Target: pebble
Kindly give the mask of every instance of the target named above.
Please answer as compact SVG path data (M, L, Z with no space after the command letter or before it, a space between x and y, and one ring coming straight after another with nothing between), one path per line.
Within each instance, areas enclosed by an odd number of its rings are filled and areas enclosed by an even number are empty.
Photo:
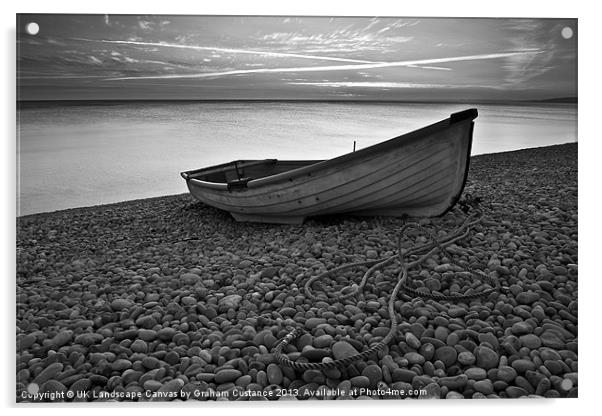
M50 364L45 368L34 378L32 382L40 385L49 380L55 378L62 371L64 367L62 363L55 362Z
M509 398L517 398L521 397L528 396L529 392L526 390L520 387L516 386L509 386L506 388L506 392Z
M416 350L420 349L421 344L420 340L412 333L408 331L405 335L405 338L407 345Z
M525 359L519 359L514 361L513 361L511 365L519 374L522 374L529 370L533 370L535 369L535 365L532 361Z
M148 344L144 341L141 339L137 339L131 344L130 349L135 352L140 353L147 353L148 351Z
M270 364L269 364L266 371L269 384L281 385L283 381L283 374L279 366L280 365L274 364L276 363L272 363Z
M474 390L486 395L492 394L494 391L493 385L490 379L484 379L482 380L476 381L473 385Z
M214 379L216 384L222 384L230 382L234 382L237 379L242 376L242 374L239 370L233 369L222 369L222 370L216 373Z
M339 341L334 343L332 347L332 353L335 360L339 360L358 354L358 351L351 345L345 341Z
M440 385L446 387L450 390L462 390L466 385L468 381L468 376L465 374L458 374L460 375L439 378Z
M365 367L361 374L369 379L369 387L375 389L378 383L383 380L383 373L381 368L377 364L373 364Z
M356 376L351 378L350 381L352 386L358 388L368 388L370 385L370 381L368 377L360 375L361 376Z
M511 383L517 376L517 372L513 367L507 366L500 366L497 372L497 378L507 383Z
M476 380L482 380L486 378L487 376L487 371L481 368L477 367L473 367L468 369L467 368L464 372L464 373L469 379Z
M308 220L302 227L240 226L223 213L193 201L189 196L176 196L58 212L50 215L24 217L17 220L19 286L17 294L17 389L24 389L37 378L42 389L139 391L150 390L273 391L278 388L312 391L340 386L352 386L424 388L428 397L572 397L577 395L578 344L577 335L577 215L576 146L563 146L474 157L466 190L482 196L489 206L487 222L475 225L467 241L449 246L450 253L437 253L425 261L414 282L421 292L463 293L479 287L471 275L451 265L451 256L462 264L484 269L509 290L481 299L459 302L442 302L420 298L398 300L399 319L395 342L367 358L334 370L298 372L277 363L271 352L290 326L305 325L306 332L283 350L293 360L321 362L353 355L370 347L388 332L387 302L393 283L388 272L377 271L356 298L317 300L307 298L301 285L306 278L354 260L394 256L399 219L385 218L329 222ZM452 232L451 222L460 223L464 216L453 213L421 222L442 237ZM338 291L356 281L357 269L331 276ZM407 243L425 244L429 240L418 232L408 236ZM319 297L323 288L333 286L327 278L313 289ZM357 399L380 398L363 394ZM198 239L188 243L182 236Z
M473 364L476 362L476 358L472 352L468 351L464 351L460 353L459 352L457 359L458 362L463 365L468 366Z
M74 340L75 344L80 344L87 347L100 342L104 339L103 335L102 335L98 333L84 333L76 336Z
M410 364L416 364L421 365L425 363L425 357L418 353L414 352L409 352L404 355L405 360L406 358Z
M310 331L314 329L319 325L327 323L326 319L322 318L308 318L305 323L305 327Z
M140 329L138 332L137 336L142 340L148 342L150 342L157 338L157 332L153 330L147 329Z
M71 341L73 337L73 331L71 330L64 330L59 332L53 337L51 341L51 346L52 344L53 348L57 349L71 342Z
M435 359L442 361L445 366L449 367L455 363L457 358L457 352L455 348L450 346L445 346L438 348L435 352Z
M476 365L486 370L497 367L499 362L499 357L497 353L490 348L484 346L480 346L475 349L474 354L476 358Z
M234 294L230 295L228 295L222 298L219 302L219 306L224 308L227 309L237 309L239 305L242 300L242 296Z
M540 299L540 295L535 292L529 291L525 292L523 292L519 293L516 297L516 301L521 304L530 305Z
M315 338L313 343L314 347L319 348L325 348L330 347L333 341L333 337L331 335L325 334L326 335L319 336Z
M565 348L565 343L563 339L555 332L547 330L543 332L539 337L541 342L544 346L560 350Z
M130 299L118 298L112 301L110 305L113 310L118 312L129 308L133 305L133 303Z
M151 401L166 401L173 400L175 397L170 394L179 394L182 388L185 384L184 380L177 378L167 382L160 387L157 391L157 395L152 398L151 397Z
M526 334L528 335L524 335L519 338L521 343L521 345L533 350L537 349L542 346L542 342L540 338L533 334Z
M518 336L528 334L530 334L533 330L532 326L526 322L522 321L516 323L512 325L511 330L513 334Z

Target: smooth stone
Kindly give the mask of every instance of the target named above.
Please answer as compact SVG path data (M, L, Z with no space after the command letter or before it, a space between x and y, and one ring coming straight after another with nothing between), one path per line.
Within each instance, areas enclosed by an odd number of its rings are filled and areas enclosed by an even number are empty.
M351 384L353 387L362 388L368 388L370 385L370 381L368 377L360 375L361 376L356 376L350 379Z
M540 299L540 295L535 292L531 291L526 291L528 292L522 292L518 294L515 298L518 303L520 304L529 305Z
M124 359L117 359L112 363L111 367L114 371L118 371L121 372L128 369L132 367L132 363L130 360Z
M145 356L141 361L142 366L147 369L150 370L156 369L160 367L161 363L159 359L155 357L149 356Z
M440 326L435 329L434 333L434 337L442 342L446 342L447 338L449 334L449 330L445 327L444 326Z
M481 333L478 335L478 339L480 342L484 342L488 343L494 347L496 350L499 346L499 342L497 338L492 333L488 332L489 333Z
M159 329L156 334L156 335L160 340L164 341L168 341L172 340L172 339L177 332L176 329L169 327L166 327Z
M156 320L153 316L149 315L144 315L146 316L139 317L135 322L136 326L146 329L150 329L157 325L157 321Z
M517 372L521 374L524 373L529 370L535 370L535 365L532 361L525 359L519 359L512 362L511 365Z
M71 330L63 330L59 332L52 338L50 345L52 345L55 349L63 346L67 344L72 340L73 336L73 331Z
M487 371L484 369L477 367L473 367L468 369L467 368L464 372L464 373L469 379L478 380L482 380L486 378L487 376Z
M319 385L323 384L325 382L325 378L321 371L319 370L306 370L303 374L303 380L307 383L315 383Z
M460 353L459 352L457 359L458 362L463 365L471 365L475 363L476 362L476 358L473 353L472 353L468 351L464 351Z
M517 376L517 372L513 367L507 366L500 366L498 369L497 374L497 378L507 383L509 383L513 381Z
M146 342L141 339L137 339L130 345L130 349L134 352L141 353L147 353L148 349L148 346Z
M418 396L418 399L440 399L441 397L441 388L436 382L432 382L423 387L423 389L426 393L427 394L422 394Z
M487 347L483 346L478 346L475 350L474 354L476 358L476 365L486 370L497 367L499 361L499 357L497 353L491 349Z
M473 384L474 391L475 390L486 395L491 394L494 392L494 388L492 383L491 380L485 379L477 381Z
M143 383L143 387L144 389L149 391L154 392L158 390L162 387L162 383L159 381L152 379L151 380L147 380Z
M151 401L161 401L172 400L175 398L167 395L167 394L172 393L179 393L184 385L185 385L185 381L181 379L178 378L171 380L161 386L157 392L157 396L151 398ZM166 393L164 394L158 394L160 393Z
M539 337L543 345L547 347L560 350L560 349L564 349L566 345L564 341L556 332L548 330L543 332Z
M321 349L310 347L306 347L301 353L301 357L307 358L309 361L314 362L318 362L322 361L323 358L331 356L330 355L330 351L326 349Z
M407 344L412 348L417 350L420 348L421 344L420 340L412 333L408 331L405 335L405 339Z
M327 320L323 318L310 318L305 321L305 327L309 330L311 330L315 329L318 325L324 324L328 321Z
M332 347L332 353L335 360L343 359L360 353L352 346L352 345L345 341L339 341L334 343Z
M407 369L401 368L396 368L398 369L394 369L391 375L393 381L396 382L402 382L411 383L413 379L417 374L413 371Z
M58 401L64 401L64 398L67 397L65 393L68 391L67 387L59 381L55 380L49 380L41 385L39 392L43 394L45 393L52 394L56 395L57 399L54 400Z
M406 358L410 364L416 364L421 365L425 363L425 357L418 353L414 352L409 352L404 355L405 360Z
M532 333L533 329L531 325L527 322L521 321L522 322L517 322L512 325L511 330L513 334L518 336Z
M75 344L80 344L87 347L100 342L104 339L104 336L98 333L82 333L84 334L77 335L74 340Z
M215 380L214 378L216 384L222 384L230 382L233 382L238 378L242 376L242 374L239 370L233 369L223 369L216 373L215 376Z
M325 334L326 335L322 335L315 338L313 344L315 348L325 348L330 347L331 343L333 342L333 338L331 335Z
M149 342L154 341L157 337L157 332L153 330L149 329L141 329L139 330L138 331L138 338L139 338L144 341Z
M365 367L363 370L361 375L367 377L370 382L369 384L370 388L376 388L378 383L383 380L383 373L381 368L377 364L373 364Z
M113 310L116 311L122 311L122 310L130 308L133 304L133 302L129 299L118 298L113 300L110 305Z
M283 381L283 375L282 371L278 365L274 363L272 363L267 366L266 372L269 384L281 385Z
M516 386L508 386L505 390L509 398L517 398L530 395L529 394L529 392L523 388Z
M456 362L457 358L457 352L455 348L450 346L443 346L445 347L438 348L435 352L435 359L443 362L446 368L450 367L452 365Z
M47 381L56 377L63 369L63 364L58 362L50 364L36 376L32 382L41 385Z
M522 346L526 347L533 350L538 348L541 347L542 343L541 339L535 335L533 334L529 334L518 337Z
M230 295L228 295L222 298L219 302L219 306L226 309L234 309L238 308L239 305L242 300L242 296L234 294Z
M443 377L439 379L439 383L443 386L447 387L450 390L459 390L463 389L466 385L468 381L468 376L465 374L458 374L460 375L453 376Z

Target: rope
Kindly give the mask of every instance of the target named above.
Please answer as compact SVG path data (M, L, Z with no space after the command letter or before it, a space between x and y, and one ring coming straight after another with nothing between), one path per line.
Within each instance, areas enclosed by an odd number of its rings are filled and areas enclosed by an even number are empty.
M312 292L312 284L336 273L355 267L367 266L371 267L365 272L359 285L347 286L352 289L343 293L345 289L334 293L324 292L327 298L341 300L351 297L361 292L371 275L376 271L398 260L401 267L396 284L390 295L388 306L388 312L390 319L390 326L389 331L383 339L366 350L348 357L341 359L318 363L292 361L282 353L283 349L306 330L300 327L293 328L274 348L273 355L280 364L298 370L316 369L321 370L347 366L352 362L366 358L381 350L393 340L397 331L397 315L395 311L395 302L401 290L406 294L416 297L426 298L441 301L455 302L475 299L487 296L499 289L495 282L483 272L475 271L469 266L462 267L452 257L446 247L469 236L471 227L483 221L483 213L475 207L480 201L469 196L459 204L461 209L466 213L473 208L473 214L467 215L462 224L451 234L441 239L437 239L430 230L416 223L407 223L400 229L397 245L397 253L385 259L380 259L351 263L340 266L310 278L304 285L304 291L308 298L316 300L317 296ZM418 265L438 251L446 254L451 264L461 269L467 269L471 275L478 275L489 283L493 287L469 294L454 294L448 295L433 293L424 293L412 288L408 270ZM407 251L403 249L402 244L405 232L412 228L423 232L431 242L426 243ZM407 263L406 258L427 252L414 261Z

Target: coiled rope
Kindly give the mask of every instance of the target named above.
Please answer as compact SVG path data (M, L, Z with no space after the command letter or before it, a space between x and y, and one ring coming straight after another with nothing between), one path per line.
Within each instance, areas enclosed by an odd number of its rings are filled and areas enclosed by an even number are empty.
M308 298L316 300L316 296L312 290L312 285L317 281L348 269L360 266L371 266L363 275L360 285L353 285L337 292L331 293L323 291L328 298L340 300L348 298L357 294L362 291L370 276L376 271L398 260L401 267L396 284L390 295L388 303L388 312L390 319L390 327L388 332L382 340L366 350L345 358L324 362L298 362L290 360L287 356L282 353L283 349L306 330L300 327L293 328L274 348L273 355L280 364L298 370L305 370L312 369L323 370L346 366L355 361L364 359L381 350L393 340L397 331L397 315L395 311L395 302L401 290L407 295L441 301L448 301L453 302L470 300L487 296L492 293L498 291L499 287L489 276L482 272L473 270L469 265L464 267L473 276L478 275L493 287L472 293L447 295L434 293L424 293L412 288L408 270L417 266L438 251L446 254L450 263L458 268L463 269L452 257L446 247L469 236L471 228L482 221L483 217L482 211L477 206L480 201L469 196L461 204L462 210L466 212L473 210L472 214L467 215L461 226L449 235L439 240L426 228L417 223L408 223L403 226L398 234L397 253L387 258L346 264L310 278L304 285L304 291ZM426 234L429 242L409 250L403 250L402 243L406 231L413 228ZM405 259L421 253L425 253L415 261L409 262Z

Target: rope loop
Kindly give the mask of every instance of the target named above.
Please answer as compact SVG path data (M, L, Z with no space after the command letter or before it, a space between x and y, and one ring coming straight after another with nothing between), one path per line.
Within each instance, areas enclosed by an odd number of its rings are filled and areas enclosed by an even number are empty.
M395 311L395 302L401 290L406 295L440 301L456 302L472 300L488 296L501 289L491 277L483 272L473 270L470 265L462 266L457 263L446 247L468 237L472 228L483 220L484 215L481 209L481 198L473 196L467 193L464 200L458 202L459 209L465 214L465 218L460 226L450 234L439 239L434 235L432 231L416 222L407 223L402 226L398 234L397 245L397 253L387 258L356 262L342 265L309 278L304 286L304 292L309 299L316 300L317 298L312 289L315 282L343 271L356 267L369 267L359 284L353 284L337 292L323 291L327 298L339 301L356 295L362 291L368 280L373 273L397 261L401 267L396 284L390 295L388 303L388 312L390 319L390 326L389 331L383 339L369 348L354 355L341 359L317 363L291 361L283 352L284 348L306 331L300 327L295 327L274 347L273 354L276 360L282 365L301 371L312 369L324 370L346 366L355 361L366 358L381 350L394 339L397 329L397 315ZM465 269L474 277L478 275L481 279L487 282L492 287L468 294L452 294L422 293L412 286L408 270L421 264L436 252L444 253L451 264L460 269ZM406 232L411 229L417 230L427 237L428 242L410 249L405 249L402 245ZM421 254L418 259L408 262L408 258Z

